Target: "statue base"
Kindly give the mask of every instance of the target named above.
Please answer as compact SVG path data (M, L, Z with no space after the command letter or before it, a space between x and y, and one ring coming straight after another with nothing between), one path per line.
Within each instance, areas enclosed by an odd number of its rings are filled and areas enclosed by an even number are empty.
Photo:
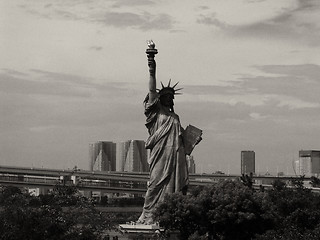
M140 224L133 222L132 223L120 224L119 225L119 230L124 233L144 232L148 232L159 233L164 231L164 229L160 228L159 225L155 224L150 225Z
M124 236L128 237L128 239L142 239L140 240L147 239L157 239L156 236L162 236L162 239L174 240L178 240L179 238L179 232L170 232L170 234L166 233L165 232L163 228L156 224L149 225L134 223L136 222L130 222L132 223L121 224L117 225L119 226L119 230L123 235Z

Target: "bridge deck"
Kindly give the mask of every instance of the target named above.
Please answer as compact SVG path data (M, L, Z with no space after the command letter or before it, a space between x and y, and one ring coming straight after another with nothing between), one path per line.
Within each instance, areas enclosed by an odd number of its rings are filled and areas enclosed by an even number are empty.
M96 171L74 170L42 169L44 168L26 168L16 167L0 166L0 185L7 185L35 187L52 187L58 184L76 185L80 190L101 191L116 193L123 192L141 194L146 192L146 184L149 179L149 173L121 172L106 172ZM207 185L218 181L222 179L240 179L240 175L207 174L206 174L189 174L190 186ZM280 179L284 181L301 180L301 177L283 176L279 177L271 176L253 176L253 180L271 180ZM305 181L310 181L310 178L304 178ZM320 190L314 188L315 192Z

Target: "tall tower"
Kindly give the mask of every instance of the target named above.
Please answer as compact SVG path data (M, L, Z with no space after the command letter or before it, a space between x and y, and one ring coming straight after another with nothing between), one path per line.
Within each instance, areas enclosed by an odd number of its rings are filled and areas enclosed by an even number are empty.
M122 142L117 142L116 147L116 171L124 171L124 165L126 161L126 156L130 145L130 141L126 141Z
M116 144L112 142L106 141L98 141L100 142L96 142L89 145L90 163L90 170L95 171L115 171L116 169Z
M318 176L320 173L320 151L316 150L300 150L299 153L298 169L297 174L309 176Z
M241 151L241 174L250 174L250 173L254 174L255 172L255 152L253 151Z
M147 172L149 171L149 167L147 161L147 151L145 148L145 142L142 140L128 140L128 141L117 143L117 152L116 156L117 160L117 168L116 166L117 171L136 172Z
M189 174L193 174L196 173L196 167L193 156L191 155L189 156L188 154L186 157L188 165L188 168Z

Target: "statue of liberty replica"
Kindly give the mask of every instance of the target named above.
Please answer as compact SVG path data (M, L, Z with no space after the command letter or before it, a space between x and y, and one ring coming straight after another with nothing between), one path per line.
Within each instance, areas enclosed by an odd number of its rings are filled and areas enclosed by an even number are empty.
M202 130L189 125L185 131L180 124L179 116L174 112L174 99L180 89L176 89L177 83L171 86L171 79L165 86L161 81L161 89L157 89L156 74L156 62L154 58L158 52L153 41L149 40L146 52L148 59L149 74L148 93L144 101L146 121L146 125L149 135L146 141L146 148L150 150L148 162L150 167L150 179L148 182L143 211L137 222L141 224L151 225L155 223L152 217L152 213L157 205L162 202L167 194L178 192L186 193L189 181L188 176L188 167L186 155L190 155L194 147L201 139Z

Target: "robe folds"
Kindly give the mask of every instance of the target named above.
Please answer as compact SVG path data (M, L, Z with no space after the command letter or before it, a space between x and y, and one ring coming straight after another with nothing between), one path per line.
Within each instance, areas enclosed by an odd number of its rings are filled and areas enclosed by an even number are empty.
M157 98L152 102L145 105L146 126L150 135L146 141L146 148L151 150L148 160L150 168L150 179L148 183L143 211L138 221L147 224L153 224L152 211L155 209L156 205L164 200L166 194L182 191L188 184L188 170L182 135L183 129L180 124L179 116L173 112L167 111L161 104L159 98Z

